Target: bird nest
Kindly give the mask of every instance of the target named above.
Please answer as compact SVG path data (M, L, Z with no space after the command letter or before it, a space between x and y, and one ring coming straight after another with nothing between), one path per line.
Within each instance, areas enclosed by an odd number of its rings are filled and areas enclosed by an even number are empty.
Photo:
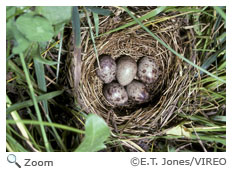
M140 136L144 136L153 135L159 131L165 126L174 122L177 117L176 112L178 111L177 104L178 103L184 102L187 95L188 87L191 77L190 71L194 71L191 67L180 59L157 41L148 33L138 26L133 27L102 36L95 40L96 47L98 55L105 54L111 55L112 58L116 60L120 55L128 55L137 61L142 57L146 56L155 59L159 67L159 75L158 79L151 89L152 100L147 103L130 108L126 107L115 107L108 103L103 94L102 90L103 86L103 82L97 77L95 65L97 59L92 42L87 39L82 41L83 49L81 59L81 74L78 88L74 88L74 94L80 107L83 112L96 114L104 118L114 134L120 133L120 135L129 134ZM155 24L148 26L152 32L174 50L180 54L191 58L191 46L192 42L188 40L187 31L183 26L186 25L182 17L171 20L161 21ZM110 17L106 22L101 25L102 30L99 32L104 33L110 30L114 27L120 26L124 23ZM76 76L73 71L75 71L76 65L72 63L71 77L72 83L75 82Z

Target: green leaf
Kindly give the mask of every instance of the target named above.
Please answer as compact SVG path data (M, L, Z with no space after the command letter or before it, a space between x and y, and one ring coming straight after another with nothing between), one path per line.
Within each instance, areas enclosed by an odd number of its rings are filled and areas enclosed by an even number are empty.
M99 31L99 17L97 13L93 13L94 20L95 26L95 31L96 37L98 37Z
M194 31L195 31L197 35L202 35L201 28L199 27L201 27L199 19L200 17L200 13L196 14L196 13L193 14L194 24Z
M42 42L48 41L53 37L54 33L53 27L47 19L43 17L29 14L25 14L21 16L16 20L16 25L18 29L25 37L31 41L35 41Z
M226 116L215 116L211 117L212 120L222 122L226 122Z
M11 26L13 26L13 21L8 21L6 24L6 40L12 40L14 36L13 35L13 29L15 29Z
M80 23L80 18L79 14L78 7L73 7L72 16L72 24L74 35L75 42L75 46L78 48L80 48L81 44L81 38Z
M64 28L64 23L60 23L62 24L58 24L54 26L54 36L58 35L58 33L63 32Z
M27 39L25 37L21 32L19 32L14 23L10 23L13 25L11 25L12 29L14 26L15 28L13 29L12 30L13 35L15 40L14 41L13 53L16 54L22 53L23 52L29 47L30 43L31 42Z
M7 6L6 9L6 18L8 18L13 15L14 15L16 11L16 7L14 6Z
M78 152L93 152L98 151L105 148L104 142L110 135L110 130L104 120L95 114L89 114L86 120L85 129L85 137L83 141L80 145L75 151Z
M94 34L92 29L91 20L89 16L87 15L87 11L85 7L84 9L86 13L87 19L87 20L89 27L91 39L93 43L95 54L98 59L98 53L97 48L95 43Z
M9 40L13 39L13 29L15 29L15 27L13 27L14 19L15 18L10 18L11 19L7 20L6 29L6 36L7 40ZM7 8L6 17L8 18L10 16L11 16L15 14L16 7L7 7L6 10Z
M69 21L71 19L72 7L70 6L39 6L41 7L36 7L36 9L39 13L45 17L54 25L63 23Z
M31 98L32 98L35 109L36 115L37 115L37 119L39 122L42 122L43 121L39 107L38 103L36 99L36 96L35 91L32 85L32 82L30 78L30 74L29 71L28 66L25 61L25 57L23 53L21 53L19 54L20 60L23 68L23 72L24 71L27 83L30 93ZM40 127L41 131L45 147L47 151L51 151L53 150L49 141L48 140L47 134L44 127L42 123L40 125Z
M214 8L217 12L218 13L220 14L222 18L226 21L226 13L222 10L226 8L223 7L215 6Z
M39 56L35 56L34 59L35 60L38 62L39 62L43 64L52 65L56 65L57 63L58 62L51 61L43 58Z
M35 120L6 120L6 124L16 124L20 123L32 125L41 125L41 124L45 126L49 126L53 127L51 126L58 128L73 132L80 134L84 134L85 132L81 130L77 129L73 127L69 127L69 126L56 123L52 122L48 122Z
M112 14L112 12L110 10L97 7L91 6L86 6L86 10L87 8L88 10L93 12L94 13L101 15L108 16Z
M157 8L149 12L143 16L137 19L140 21L141 21L154 17L163 11L167 9L167 7L165 6L160 6L162 7L157 7ZM108 34L124 29L133 25L136 24L136 21L132 21L115 29L113 29L107 32L100 35L98 36L104 36L102 35Z
M16 148L18 152L27 152L29 151L25 149L19 142L20 141L17 141L14 137L7 133L6 134L6 139L9 144L13 144L10 146L14 148L14 151Z
M33 48L32 53L32 54L34 62L36 76L39 89L40 89L45 92L47 92L47 88L45 76L44 61L44 59L47 64L49 64L46 62L53 63L41 57L41 54L39 50L39 46L37 42ZM67 150L62 141L57 131L54 126L51 126L55 136L56 141L57 141L62 148L62 149L67 151ZM42 102L44 110L45 111L47 120L51 123L52 123L52 121L49 115L49 108L47 100L43 100Z
M224 45L222 48L213 54L208 58L205 60L201 67L204 69L208 69L208 68L211 64L217 60L218 56L221 52L225 50L226 46ZM202 71L201 70L200 74L204 73Z
M226 145L226 139L225 138L221 138L217 136L200 136L192 135L192 138L190 139L194 139L199 140L199 139L203 141L216 142L220 143L224 145Z
M31 55L34 61L34 64L35 70L38 86L39 89L46 93L47 91L46 81L45 76L44 66L43 61L47 59L42 58L40 54L38 42L37 44L36 42L35 46L33 46ZM46 113L47 115L48 113L48 105L46 100L44 100L43 103L44 109Z
M17 103L16 103L12 105L6 109L6 114L8 114L12 112L13 111L21 109L26 107L33 106L33 102L32 100L28 100L23 102ZM44 100L48 100L60 95L63 93L63 90L59 91L55 91L41 95L41 96L36 97L38 103L39 102Z

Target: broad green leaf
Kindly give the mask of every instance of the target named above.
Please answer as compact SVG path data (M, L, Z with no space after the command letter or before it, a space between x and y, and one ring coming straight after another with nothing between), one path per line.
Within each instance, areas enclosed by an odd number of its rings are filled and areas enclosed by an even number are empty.
M13 15L15 14L16 8L15 6L7 6L6 9L6 18L8 18Z
M14 23L10 23L12 24L11 27L15 27L13 30L12 28L13 35L15 40L14 41L13 53L16 54L18 54L24 52L29 46L30 45L30 41L26 38L25 37L21 32L19 32Z
M86 6L86 9L93 12L94 13L101 15L108 16L112 14L112 12L110 10L97 7L91 6Z
M80 145L75 151L80 152L93 152L98 151L105 148L104 142L110 135L110 130L109 128L103 119L95 114L89 114L86 120L85 129L85 137L83 141Z
M11 19L7 20L6 29L6 36L7 40L9 40L13 39L13 29L15 29L15 27L13 27L14 19L15 18L9 18ZM10 15L11 16L15 14L16 7L7 7L6 15L7 19Z
M45 17L54 25L63 23L69 21L71 19L72 7L70 6L39 6L41 7L36 7L36 9L39 13Z
M13 25L13 21L8 21L6 24L6 40L12 40L14 36L13 31L14 28L12 27Z
M30 10L31 6L29 6L21 7L23 6L19 7L21 6L14 7L16 6L12 7L14 6L7 8L7 10L13 10L10 8L15 8L15 12L13 13L11 14L13 15L7 15L7 16L6 20L9 21L7 20L13 19L17 16L19 16L23 14L28 12L33 13L35 13Z
M54 26L54 36L58 35L58 33L62 32L64 28L64 23L61 23Z
M35 15L23 14L25 15L20 16L16 21L16 25L18 29L25 37L31 41L35 41L42 42L48 41L53 37L54 33L53 27L47 19L43 17Z

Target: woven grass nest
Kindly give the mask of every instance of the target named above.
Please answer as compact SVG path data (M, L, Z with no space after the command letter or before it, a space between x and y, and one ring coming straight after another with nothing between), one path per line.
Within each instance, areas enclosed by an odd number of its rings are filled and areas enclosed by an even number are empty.
M128 55L137 61L141 57L146 56L154 58L159 66L159 77L157 82L152 87L152 100L145 104L131 108L122 107L122 108L111 106L106 100L102 92L103 82L97 77L94 65L97 59L94 49L93 44L90 40L82 40L82 54L81 58L82 62L81 67L81 73L80 86L73 89L75 97L82 111L88 113L93 113L97 114L103 118L111 128L112 132L119 136L125 136L125 134L129 134L139 136L149 136L159 132L166 126L174 125L174 121L178 120L174 113L177 109L177 103L179 99L185 97L187 94L187 90L191 77L190 71L194 70L157 41L148 33L136 25L135 27L129 28L99 37L95 41L96 46L99 56L103 54L109 54L115 60L122 55ZM187 31L182 27L186 25L182 17L171 20L165 20L149 26L149 29L157 36L178 53L191 58L191 46L192 42L187 37ZM119 21L114 18L110 18L101 25L100 33L104 33L116 27L124 24L124 21ZM73 72L76 67L74 63L71 71L72 81L75 82L76 75Z

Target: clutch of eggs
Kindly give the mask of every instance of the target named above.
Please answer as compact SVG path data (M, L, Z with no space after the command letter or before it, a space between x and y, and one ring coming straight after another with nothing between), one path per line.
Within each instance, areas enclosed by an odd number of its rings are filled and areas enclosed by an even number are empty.
M122 106L126 105L129 99L138 104L148 102L150 97L149 93L146 88L145 84L154 84L158 77L158 67L154 59L150 57L142 57L137 63L134 59L129 56L125 55L120 56L115 62L113 58L109 55L101 55L99 58L99 63L100 67L98 66L94 66L97 68L96 71L97 76L105 83L103 87L103 94L107 101L114 106ZM139 80L135 80L136 75L138 76Z

